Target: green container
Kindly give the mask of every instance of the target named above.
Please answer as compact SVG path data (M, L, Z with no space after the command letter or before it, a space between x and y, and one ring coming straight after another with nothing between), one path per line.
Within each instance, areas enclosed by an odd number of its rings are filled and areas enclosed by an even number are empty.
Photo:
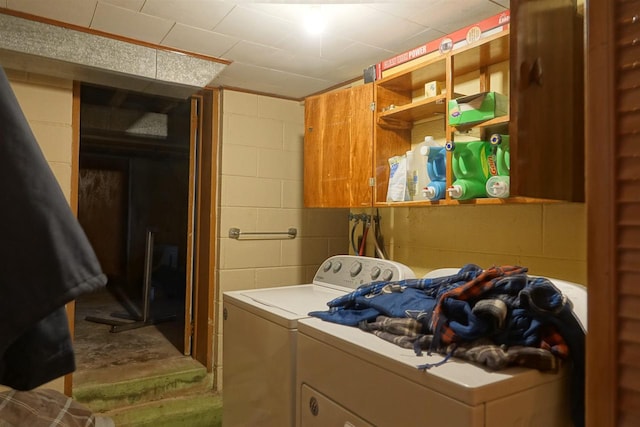
M453 149L452 158L452 168L455 178L455 180L448 191L451 198L463 200L480 197L487 197L485 185L487 180L491 175L489 159L493 154L494 147L489 142L483 141L473 141L469 142L456 143Z
M496 92L483 92L476 94L462 97L449 101L448 106L448 114L449 124L454 126L477 123L509 114L509 102L506 96Z

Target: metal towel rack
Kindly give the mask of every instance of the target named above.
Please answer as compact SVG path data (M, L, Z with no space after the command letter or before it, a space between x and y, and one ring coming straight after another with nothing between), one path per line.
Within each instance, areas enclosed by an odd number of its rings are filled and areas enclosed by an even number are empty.
M238 240L242 237L247 237L247 239L251 239L255 240L260 239L271 239L278 238L282 236L289 239L294 239L297 235L297 228L290 228L286 231L280 232L243 232L238 228L229 228L229 238L238 239Z

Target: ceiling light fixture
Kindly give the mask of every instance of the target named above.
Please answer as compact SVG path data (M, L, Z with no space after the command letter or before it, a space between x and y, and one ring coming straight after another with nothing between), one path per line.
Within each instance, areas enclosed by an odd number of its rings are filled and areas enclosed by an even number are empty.
M326 20L322 10L320 6L314 5L309 8L304 18L304 22L305 28L307 32L313 35L317 35L321 34L324 30L326 26Z

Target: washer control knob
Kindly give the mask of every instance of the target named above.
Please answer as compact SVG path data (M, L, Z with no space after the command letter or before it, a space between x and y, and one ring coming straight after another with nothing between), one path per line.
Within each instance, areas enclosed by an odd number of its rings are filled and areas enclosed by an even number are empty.
M331 269L332 263L331 261L326 261L323 266L323 270L324 272L328 272Z
M378 266L374 266L371 271L371 279L373 280L377 279L380 275L381 274L381 270Z
M393 277L393 271L389 269L385 269L382 274L382 279L385 281L390 281Z
M351 278L352 277L356 277L362 270L362 263L358 261L355 261L352 265L350 271Z
M342 266L342 262L340 261L336 261L333 267L333 271L334 273L338 273L341 270Z

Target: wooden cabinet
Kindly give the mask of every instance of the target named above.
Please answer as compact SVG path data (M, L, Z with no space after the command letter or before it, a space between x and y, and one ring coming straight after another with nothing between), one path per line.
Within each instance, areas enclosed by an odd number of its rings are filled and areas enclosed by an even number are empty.
M309 207L366 207L372 204L371 170L372 163L373 117L372 105L373 101L373 83L310 97L305 100L304 180L304 206Z
M511 54L511 120L510 129L512 148L512 191L517 194L532 197L576 201L584 201L584 86L583 82L584 32L583 18L578 12L575 0L520 0L511 2L511 29L512 33Z
M308 98L305 107L305 206L327 207L402 206L431 206L435 205L524 203L548 200L584 201L583 66L583 25L574 0L519 0L511 3L511 21L508 27L488 34L479 40L445 53L435 52L424 57L412 65L389 70L383 77L372 84ZM449 197L436 201L422 200L387 202L390 170L389 159L407 153L431 134L441 146L450 141L489 140L492 133L510 134L510 198L480 198L462 201ZM449 126L447 102L459 96L494 91L509 97L509 114L471 126ZM445 83L443 93L425 94L425 84L433 81ZM446 186L451 186L455 179L451 166L453 154L449 151L447 155ZM374 112L369 109L373 100Z
M374 157L376 188L374 204L379 206L398 205L442 205L464 203L503 203L505 199L474 199L463 202L453 199L447 194L444 199L433 201L426 200L398 202L386 202L389 178L389 158L404 154L422 142L427 135L433 136L440 145L444 146L447 141L489 139L489 133L508 133L509 114L472 126L450 126L448 119L448 101L466 95L494 90L508 96L509 88L509 53L510 35L508 29L448 53L435 53L418 64L376 81L376 124L374 142ZM425 84L433 81L444 83L444 92L427 97L425 93ZM451 171L452 153L447 152L447 188L455 179ZM521 200L511 197L510 201Z

